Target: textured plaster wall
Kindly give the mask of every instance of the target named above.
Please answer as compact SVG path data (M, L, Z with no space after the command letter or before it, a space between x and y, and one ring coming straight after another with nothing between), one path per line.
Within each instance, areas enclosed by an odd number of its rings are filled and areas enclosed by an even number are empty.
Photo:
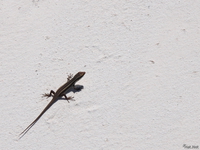
M49 1L45 0L19 1L10 0L0 2L0 90L1 95L0 106L0 150L18 150L27 149L36 150L40 149L45 150L137 150L167 150L198 149L200 145L200 43L200 1L189 0L176 1L172 0L162 1L137 0L133 1L128 0L124 1L112 0L108 1L74 0ZM52 106L23 138L19 140L18 136L40 113L44 109L51 99L42 98L41 95L57 88L66 82L68 73L76 74L79 70L87 73L77 84L85 86L82 91L76 93L70 92L68 96L73 96L76 100L69 103L64 100L60 100Z

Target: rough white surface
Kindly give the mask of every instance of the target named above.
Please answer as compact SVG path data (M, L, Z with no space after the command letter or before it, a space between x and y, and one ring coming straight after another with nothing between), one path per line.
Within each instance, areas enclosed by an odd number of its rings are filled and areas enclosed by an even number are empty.
M36 150L65 150L174 150L189 149L189 145L194 149L200 147L200 38L200 1L190 1L186 0L178 1L171 0L165 1L149 1L145 0L127 1L119 1L115 0L107 1L94 1L88 0L78 1L53 1L41 0L17 1L0 1L0 58L1 72L0 131L0 150L23 150L27 149ZM71 103L61 100L54 104L22 139L18 141L18 136L41 112L51 99L41 98L41 94L55 90L66 81L67 73L76 73L80 71L86 71L86 75L77 83L85 87L81 92L67 94L75 97L76 101Z

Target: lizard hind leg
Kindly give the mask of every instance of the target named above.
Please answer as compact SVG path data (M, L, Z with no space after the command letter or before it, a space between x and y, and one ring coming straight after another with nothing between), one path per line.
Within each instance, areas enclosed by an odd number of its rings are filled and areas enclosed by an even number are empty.
M55 93L52 89L49 94L47 93L43 94L43 97L47 97L47 98L52 96L52 98L55 94Z
M68 102L69 104L69 100L76 101L72 98L75 98L70 96L68 97L67 98L66 94L62 94L61 96L65 97L65 98Z

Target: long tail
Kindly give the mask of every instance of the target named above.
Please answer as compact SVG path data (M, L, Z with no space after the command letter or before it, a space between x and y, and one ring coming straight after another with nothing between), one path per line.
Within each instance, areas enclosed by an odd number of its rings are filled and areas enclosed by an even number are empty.
M53 98L50 102L40 114L27 128L19 135L19 139L21 139L32 127L40 118L55 102Z
M40 115L26 128L19 136L21 137L18 139L21 139L31 128L40 118L42 115Z

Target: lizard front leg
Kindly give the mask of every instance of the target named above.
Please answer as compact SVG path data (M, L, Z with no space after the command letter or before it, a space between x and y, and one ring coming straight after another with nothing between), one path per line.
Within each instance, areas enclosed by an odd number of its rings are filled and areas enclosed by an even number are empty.
M68 81L72 79L73 75L74 74L69 74L67 80Z

